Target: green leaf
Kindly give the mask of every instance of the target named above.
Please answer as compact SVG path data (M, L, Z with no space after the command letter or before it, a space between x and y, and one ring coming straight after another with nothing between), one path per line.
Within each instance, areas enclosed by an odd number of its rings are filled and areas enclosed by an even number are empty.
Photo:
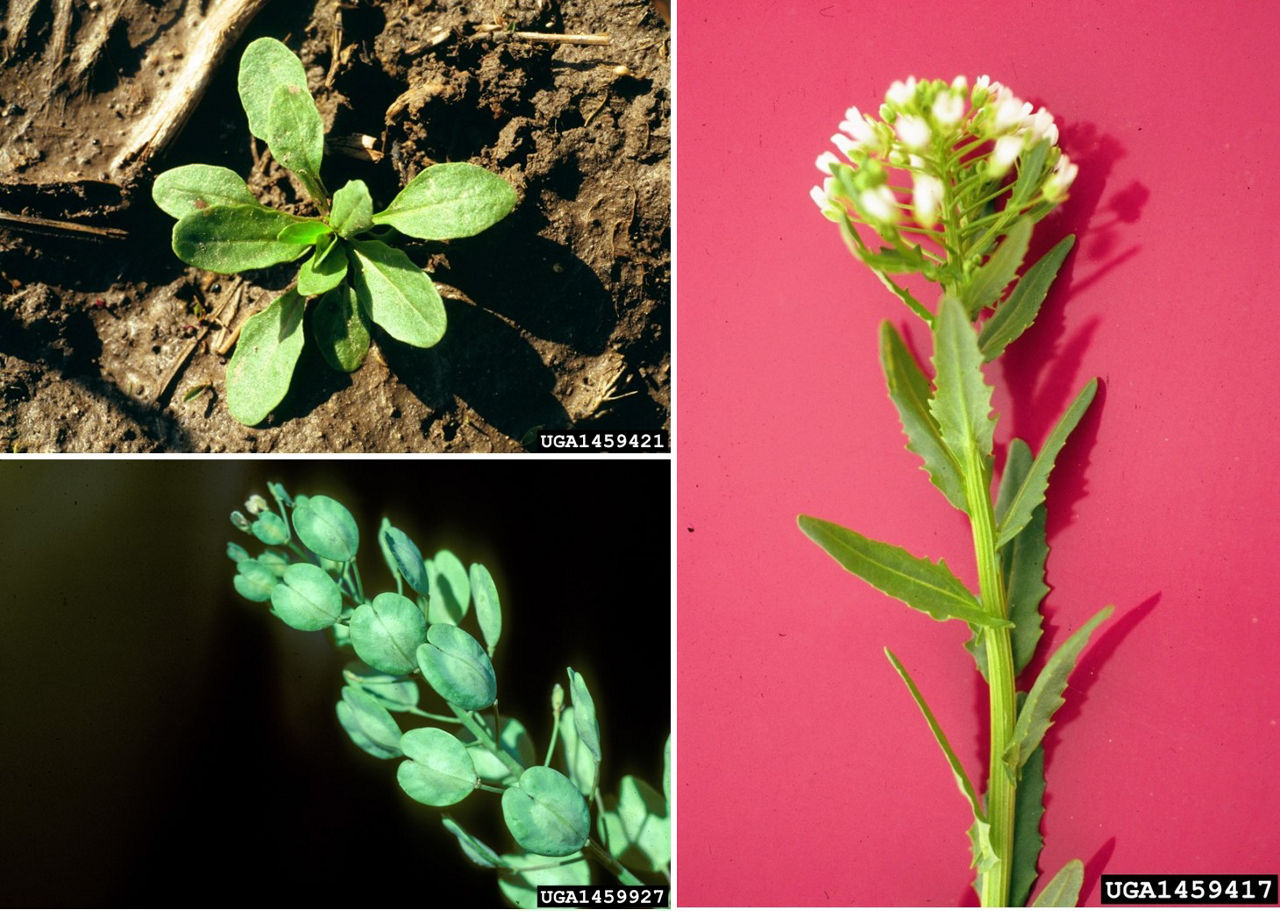
M1080 859L1073 859L1063 866L1044 888L1032 903L1033 907L1073 907L1077 905L1083 881L1084 868Z
M1014 186L1009 205L1016 210L1031 199L1033 192L1039 189L1047 157L1052 143L1047 138L1029 149L1024 149L1018 158L1018 176Z
M1043 501L1032 513L1031 520L1000 552L1009 618L1015 625L1010 634L1015 673L1021 673L1033 656L1042 633L1041 604L1049 589L1044 581L1045 565L1049 549L1046 537L1046 509ZM1001 503L1013 496L1023 483L1032 466L1032 457L1027 443L1015 438L1010 444L997 499L997 514L1001 513Z
M906 685L913 699L923 715L939 746L942 750L961 793L965 797L975 821L985 821L985 815L979 803L977 794L959 759L916 685L897 657L887 647L883 650L896 671Z
M574 717L575 713L572 705L563 709L558 724L559 740L564 758L566 771L580 793L587 797L594 792L598 778L598 760L580 739Z
M1068 677L1094 629L1113 612L1113 606L1106 606L1064 642L1045 664L1019 712L1011 740L1003 758L1008 770L1015 776L1041 742L1052 722L1052 716L1062 704Z
M483 564L473 563L469 569L469 588L475 605L476 617L489 654L493 655L501 634L502 618L499 596L493 579L487 568Z
M397 779L402 789L414 800L425 805L438 807L454 805L471 794L478 781L471 759L465 747L450 733L436 728L426 727L406 732L401 739L400 748L408 759L397 768Z
M985 362L994 360L1033 323L1062 264L1074 243L1075 235L1068 235L1046 253L1026 271L1007 298L982 325L979 335L979 345Z
M375 669L360 661L352 661L345 666L342 673L348 684L362 690L370 695L384 707L393 712L407 712L417 707L419 702L419 690L415 681L402 675L389 674Z
M301 85L281 84L274 89L269 106L266 141L274 158L283 166L298 176L316 203L328 204L319 177L324 145L324 130L322 118L311 96L308 92L304 81Z
M370 345L370 333L363 314L360 310L354 290L344 283L324 294L317 305L313 317L313 329L317 344L324 359L335 369L345 372L352 372L360 367L367 355Z
M156 177L152 189L152 198L162 211L177 219L197 211L217 206L258 205L257 201L248 188L243 178L228 168L202 164L190 164L165 171Z
M895 327L886 319L881 325L881 360L891 399L897 410L908 439L907 448L921 457L932 482L955 508L967 511L960 466L944 443L937 423L929 409L930 393L929 383Z
M471 862L484 869L497 869L503 866L503 862L500 856L486 844L465 830L449 816L443 816L442 821L444 826L458 841L460 847L465 855Z
M329 217L329 223L341 237L350 238L373 227L372 214L372 199L367 186L362 180L352 180L335 192Z
M288 625L299 630L312 631L329 628L340 618L342 610L342 593L334 581L322 568L310 563L297 563L289 566L285 571L281 582L273 589L271 597L273 612Z
M247 116L250 133L259 139L270 143L270 109L277 90L283 86L292 86L306 90L307 86L306 74L302 62L281 41L264 36L250 43L242 55L238 72L238 93Z
M427 639L426 621L415 603L393 591L378 594L371 602L358 606L349 620L351 641L356 654L371 666L386 673L399 674L411 673L417 666L416 652Z
M518 908L534 909L538 907L537 890L538 886L578 886L589 884L591 880L591 865L579 855L574 859L557 864L557 859L534 854L526 855L503 855L499 859L506 870L499 879L499 888L508 901Z
M501 732L495 739L501 750L518 761L522 766L529 767L537 763L533 741L523 723L513 717L503 717ZM514 779L511 769L502 758L476 740L470 733L464 731L460 736L472 758L477 774L483 779L500 782ZM492 719L485 718L480 722L490 736L494 736Z
M226 370L228 409L233 417L242 424L253 425L262 421L285 398L304 341L303 320L305 301L293 291L288 291L244 323L235 350Z
M1011 864L1010 904L1015 907L1025 906L1032 887L1038 875L1037 866L1043 843L1040 827L1044 807L1043 802L1045 787L1043 746L1039 746L1023 766L1015 799L1014 826L1014 837Z
M401 530L392 526L388 520L384 518L379 533L379 541L382 546L384 556L392 572L400 576L416 593L425 594L428 589L424 564L421 552L415 543Z
M483 648L470 634L456 626L441 623L431 625L427 632L427 642L419 647L416 654L418 664L428 682L439 695L449 703L464 710L476 711L488 707L496 699L496 677L490 660Z
M933 326L934 341L935 395L930 406L939 427L942 440L961 466L979 464L985 468L990 464L995 422L991 416L992 388L986 382L981 369L982 361L978 350L975 330L958 302L948 294L942 296Z
M352 242L351 247L352 283L361 306L372 321L379 325L397 340L421 348L429 348L440 342L446 327L446 316L441 298L430 278L401 251L374 240Z
M1008 621L986 614L974 597L950 571L943 559L936 563L915 557L900 548L870 539L833 523L802 515L797 519L800 529L847 570L860 577L879 590L938 620L957 619L982 626L1001 627L1012 625Z
M603 809L598 818L598 829L612 856L628 869L656 872L666 869L671 862L670 823L667 800L643 780L627 774L620 781L618 795L605 795L602 800Z
M574 708L574 721L580 742L591 752L598 763L602 759L597 718L593 699L582 676L570 667L567 671L569 679L571 700Z
M288 225L281 231L278 239L292 243L309 245L316 244L322 238L332 236L332 229L322 221L313 219L307 219Z
M546 766L534 766L525 770L515 785L506 789L502 796L503 816L509 830L519 845L526 851L552 857L566 856L582 849L590 836L591 822L587 804L572 782L562 774Z
M440 550L425 566L429 587L428 618L431 623L444 623L457 625L465 615L470 603L470 592L469 573L458 557L448 550Z
M271 594L279 580L275 573L267 566L254 559L246 559L236 562L237 574L232 581L237 592L248 600L261 603L271 600Z
M297 259L307 251L310 243L298 243L279 239L281 232L302 220L292 215L263 207L256 204L218 206L194 211L182 217L173 228L172 249L179 259L198 268L225 274L265 267Z
M341 244L331 234L318 239L315 251L311 257L304 262L299 271L297 289L300 294L307 297L319 295L336 288L346 276L348 269L348 263Z
M1026 254L1031 234L1033 221L1028 217L1023 217L1014 222L1004 239L988 259L986 263L975 272L960 292L962 302L969 319L974 319L984 309L994 304L1021 266Z
M340 723L355 745L377 758L386 759L401 755L401 730L386 708L368 693L355 687L347 686L342 689L342 701L337 703L336 710Z
M297 499L292 517L295 531L302 544L319 556L337 563L345 563L355 558L359 543L359 530L350 512L338 501L323 495Z
M998 503L995 517L999 531L995 547L1000 548L1015 537L1027 525L1036 507L1043 503L1049 475L1056 459L1071 432L1079 422L1095 395L1098 381L1092 378L1071 404L1050 433L1023 480L1008 496L1002 510Z
M509 183L486 169L466 163L444 163L428 167L411 180L383 211L372 215L373 224L390 224L403 234L424 239L439 240L472 236L489 227L511 212L516 202L516 193Z

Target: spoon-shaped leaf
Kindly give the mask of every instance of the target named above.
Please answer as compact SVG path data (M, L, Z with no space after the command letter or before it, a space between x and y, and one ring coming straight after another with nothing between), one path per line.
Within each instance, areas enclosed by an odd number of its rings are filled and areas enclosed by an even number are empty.
M353 241L350 246L351 280L360 305L371 320L397 340L421 348L430 348L439 342L445 332L446 318L442 300L430 278L410 260L406 254L379 241Z
M245 322L226 373L228 409L233 417L242 424L253 425L263 420L285 398L304 340L303 325L304 299L290 290Z
M476 234L502 219L515 207L516 195L511 185L495 174L483 168L466 163L443 163L428 167L411 180L383 211L372 215L373 224L390 224L403 234L424 239L446 239L468 237Z
M292 86L306 90L307 82L303 63L284 44L274 38L262 37L250 43L242 54L238 72L238 93L247 116L250 133L264 142L270 142L270 107L279 86Z
M315 308L313 319L313 328L320 351L325 360L334 368L346 372L351 372L359 368L366 358L371 340L366 318L359 308L355 292L348 284L341 284L324 294Z
M159 209L178 219L197 211L215 206L244 205L257 205L257 201L248 188L243 178L228 168L203 164L190 164L168 170L157 176L152 187L152 196Z
M264 267L297 259L309 249L311 241L300 242L280 239L281 233L304 220L288 214L254 204L222 205L192 211L180 219L173 228L172 249L177 257L187 263L209 271L226 274Z
M351 180L335 192L329 218L329 222L337 233L344 238L350 238L373 227L372 214L372 199L366 184L360 180Z

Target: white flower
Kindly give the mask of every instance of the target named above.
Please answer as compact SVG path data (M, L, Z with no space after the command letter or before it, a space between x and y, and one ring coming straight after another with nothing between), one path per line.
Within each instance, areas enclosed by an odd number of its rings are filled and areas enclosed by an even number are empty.
M883 185L863 190L858 197L859 207L867 216L873 220L881 222L891 222L896 221L898 214L897 201L893 193L887 186Z
M936 223L936 217L943 193L943 185L940 179L932 175L917 173L914 178L913 201L913 207L917 221L923 226L930 226Z
M846 113L846 119L839 124L839 129L861 145L870 146L875 143L875 133L872 127L855 107L849 109Z
M827 174L831 174L835 165L839 164L840 162L836 155L828 150L818 156L815 163L819 171Z
M1059 136L1057 127L1052 116L1045 108L1041 107L1028 122L1029 130L1038 141L1047 139L1052 144L1057 144Z
M856 142L843 133L836 133L831 138L832 143L837 146L845 156L851 158L854 151L859 147L859 143Z
M1064 199L1078 172L1078 166L1070 161L1066 155L1062 153L1045 183L1043 190L1046 199L1052 202L1059 202Z
M967 89L967 78L963 75L958 75L953 81L951 85L952 89L958 93L964 93Z
M903 115L896 120L895 127L898 136L909 149L917 150L926 147L931 137L931 132L929 126L922 118L912 115Z
M886 100L896 105L903 106L909 103L914 97L916 86L916 80L913 76L904 81L896 81L892 83L886 94Z
M932 114L939 124L950 126L959 122L964 115L965 104L963 95L946 92L937 97L932 107Z
M1031 113L1032 106L1009 93L1000 98L996 110L994 127L997 132L1006 132L1021 126Z
M1023 138L1021 134L1003 135L996 140L994 148L987 164L987 169L990 176L995 177L1001 176L1006 173L1022 151L1023 145Z
M823 183L822 187L816 186L812 187L810 191L811 198L825 217L833 221L839 221L842 213L841 207L832 197L834 186L834 179L829 177Z
M828 196L821 187L814 185L810 191L810 197L819 208L825 211L829 204Z

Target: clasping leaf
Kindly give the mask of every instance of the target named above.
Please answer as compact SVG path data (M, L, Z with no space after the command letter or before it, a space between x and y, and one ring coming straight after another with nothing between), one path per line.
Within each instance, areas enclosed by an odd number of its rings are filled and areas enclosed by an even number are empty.
M1062 704L1068 677L1094 629L1112 614L1113 606L1107 606L1098 612L1078 630L1049 658L1019 711L1012 738L1003 758L1010 773L1016 776L1023 765L1039 745L1052 722L1052 716Z
M1084 864L1077 858L1066 863L1054 876L1032 903L1032 907L1075 907L1079 899L1079 893L1083 883Z
M846 569L886 594L898 599L938 620L957 619L983 627L1008 627L1011 622L986 613L977 600L950 571L942 559L937 563L915 557L903 549L867 538L851 530L829 522L802 515L797 519L801 530Z

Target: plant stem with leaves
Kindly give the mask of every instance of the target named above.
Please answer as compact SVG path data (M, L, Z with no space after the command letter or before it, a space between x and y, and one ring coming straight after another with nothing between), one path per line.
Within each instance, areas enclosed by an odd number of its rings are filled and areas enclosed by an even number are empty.
M978 898L985 907L1026 904L1037 875L1044 787L1043 737L1063 699L1067 678L1094 628L1112 613L1108 606L1089 619L1050 656L1032 686L1020 692L1017 680L1031 659L1041 634L1040 606L1046 592L1045 492L1054 462L1095 395L1096 379L1086 383L1034 456L1025 441L1011 439L993 499L996 418L983 366L993 361L1032 324L1075 238L1068 236L1023 270L1033 227L1063 200L1078 170L1058 148L1054 119L983 76L970 89L967 80L894 82L876 119L851 107L832 141L843 155L825 152L816 161L826 180L811 195L825 216L838 224L847 246L927 326L933 346L932 377L928 377L891 321L882 323L880 353L889 393L907 437L907 448L919 456L933 483L970 521L979 587L974 594L947 567L827 521L800 515L799 528L847 570L936 620L960 620L972 631L967 646L989 688L989 771L985 792L979 794L920 691L897 656L885 650L939 744L973 819L969 833ZM1075 904L1082 881L1082 864L1071 860L1042 890L1035 904ZM917 275L941 288L935 307L925 306L901 279L901 275Z

